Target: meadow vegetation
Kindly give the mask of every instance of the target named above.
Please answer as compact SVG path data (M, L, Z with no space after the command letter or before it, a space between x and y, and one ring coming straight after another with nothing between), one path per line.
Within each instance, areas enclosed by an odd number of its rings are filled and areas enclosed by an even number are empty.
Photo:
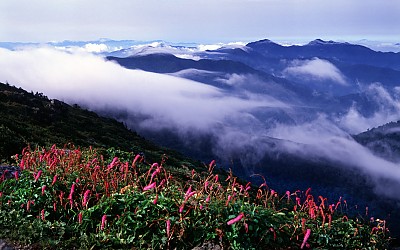
M366 214L350 218L346 216L347 202L340 198L334 201L312 194L311 190L292 190L282 194L275 192L260 175L261 185L243 182L232 174L218 170L215 162L198 167L182 162L178 165L172 164L167 155L163 155L158 162L148 162L144 155L112 149L99 151L90 147L85 149L76 148L71 145L61 148L54 146L46 148L25 148L21 154L16 155L12 158L21 171L15 171L12 178L0 177L0 237L6 237L22 244L34 245L44 249L98 249L102 248L117 249L190 249L208 242L222 246L226 249L387 249L390 243L390 233L383 220L371 218Z

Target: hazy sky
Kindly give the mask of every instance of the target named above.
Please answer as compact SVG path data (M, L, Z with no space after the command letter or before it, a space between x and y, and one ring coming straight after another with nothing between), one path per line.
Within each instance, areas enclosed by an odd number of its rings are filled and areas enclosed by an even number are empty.
M211 42L250 41L265 38L275 39L296 38L303 38L343 39L347 40L360 39L400 40L400 1L393 0L233 0L0 0L0 41L44 42L49 41L76 40L94 40L100 38L144 40L160 39L172 42Z

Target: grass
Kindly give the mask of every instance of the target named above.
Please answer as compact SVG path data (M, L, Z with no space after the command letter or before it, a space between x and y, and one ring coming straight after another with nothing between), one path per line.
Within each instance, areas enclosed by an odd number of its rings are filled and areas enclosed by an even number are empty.
M81 149L71 146L64 148L53 147L49 148L26 149L19 155L14 156L14 160L23 171L14 179L0 179L0 237L5 237L23 244L33 244L44 249L180 249L190 249L208 241L228 249L388 249L391 239L385 220L359 217L351 218L346 217L347 204L345 200L329 201L321 196L314 196L309 189L305 191L288 191L283 194L277 193L264 182L260 187L239 180L233 174L218 171L214 161L200 168L182 164L178 166L165 155L156 162L149 162L141 155L111 149L105 152L91 148Z

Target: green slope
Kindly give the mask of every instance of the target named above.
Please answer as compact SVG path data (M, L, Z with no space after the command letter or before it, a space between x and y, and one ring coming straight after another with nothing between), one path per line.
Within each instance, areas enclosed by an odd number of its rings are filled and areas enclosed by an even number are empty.
M137 154L141 152L145 153L147 159L151 160L158 161L163 154L167 153L170 158L171 163L186 160L180 155L173 151L159 147L146 140L134 132L128 129L121 123L113 119L102 117L93 112L82 109L76 105L71 106L61 101L49 99L41 93L30 93L22 89L2 83L0 83L0 161L8 161L12 155L20 153L22 149L28 145L32 147L41 146L49 146L56 143L59 147L67 143L71 143L76 146L83 147L93 146L93 147L106 149L113 148Z

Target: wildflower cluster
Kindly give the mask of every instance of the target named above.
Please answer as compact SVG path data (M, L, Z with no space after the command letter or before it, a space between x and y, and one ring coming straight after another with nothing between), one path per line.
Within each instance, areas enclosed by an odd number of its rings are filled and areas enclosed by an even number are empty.
M233 249L337 248L341 249L382 248L389 244L389 235L384 221L376 220L365 222L358 219L349 219L337 210L344 201L329 205L327 200L320 196L316 200L311 194L311 190L291 192L287 191L282 197L265 183L259 186L241 182L231 173L214 173L215 161L197 171L193 170L186 172L186 180L178 179L167 164L166 158L157 163L147 163L142 155L138 154L131 160L126 161L114 156L107 160L91 148L84 150L73 148L60 149L55 146L49 149L26 149L15 158L22 171L17 178L10 179L2 178L0 184L0 217L1 237L13 235L14 238L29 243L41 243L42 247L87 248L189 249L207 242Z

